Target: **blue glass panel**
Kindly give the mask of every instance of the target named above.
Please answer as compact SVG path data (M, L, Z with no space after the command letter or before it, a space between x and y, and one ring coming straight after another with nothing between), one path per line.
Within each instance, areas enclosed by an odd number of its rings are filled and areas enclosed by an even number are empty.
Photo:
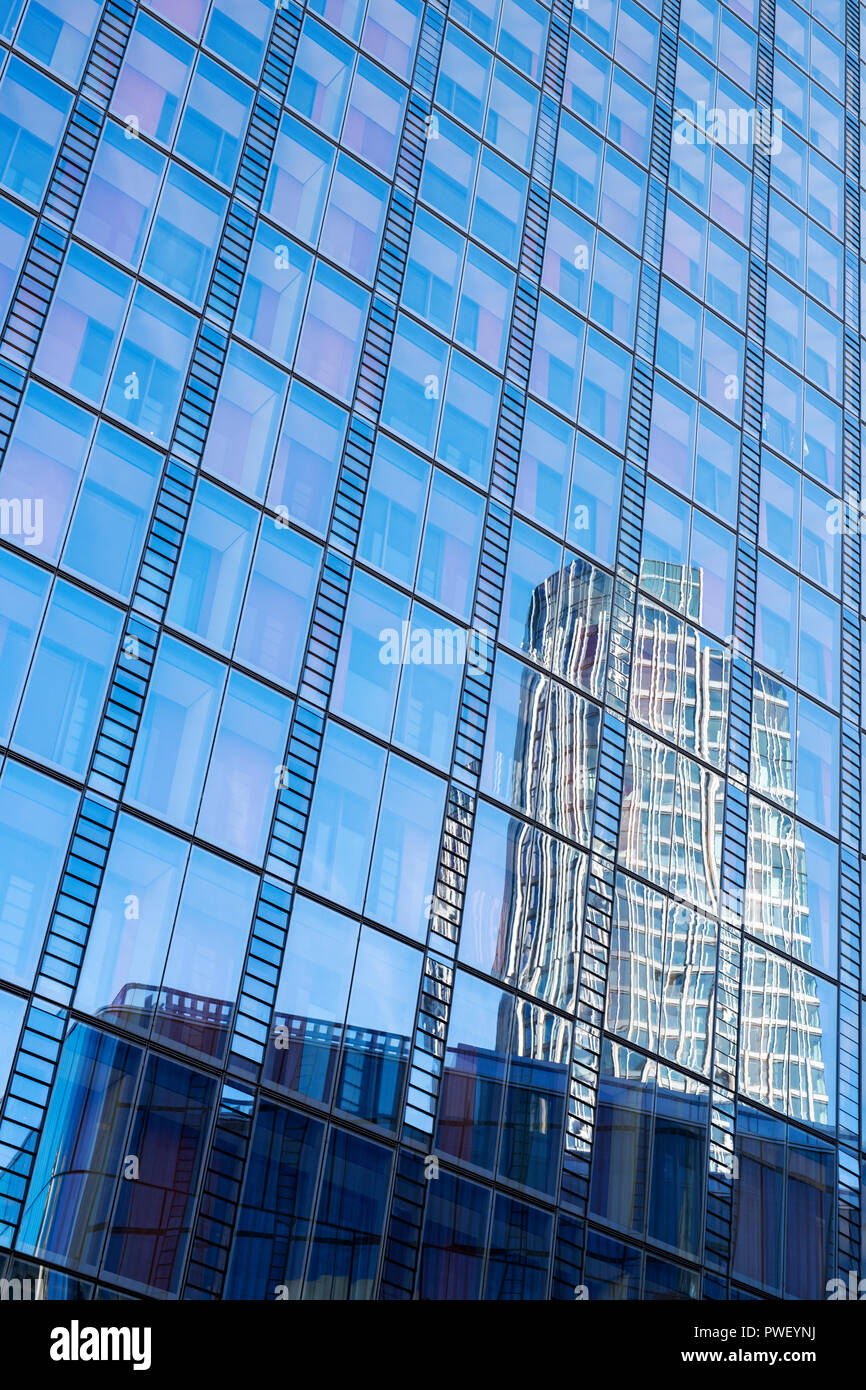
M3 501L0 505L0 534L47 560L57 559L78 484L94 421L92 415L32 381L28 387L8 445L2 473Z
M175 131L195 51L188 43L144 12L138 12L112 96L110 111L132 131L139 131L164 145L170 145ZM202 8L202 0L157 0L150 8L164 14L174 24L192 34L196 34L196 26L190 23L193 10Z
M127 1151L138 1158L138 1178L134 1181L120 1181L108 1231L102 1268L105 1275L133 1289L177 1296L192 1228L200 1170L205 1156L211 1110L215 1102L216 1081L164 1058L151 1056L147 1063L127 1142Z
M828 1277L831 1271L836 1162L830 1146L800 1130L789 1127L785 1228L785 1272L784 1291L787 1298L820 1300L826 1297Z
M323 1123L267 1100L260 1105L253 1126L235 1235L224 1291L227 1299L272 1299L279 1296L294 1299L299 1297L324 1132Z
M0 612L3 616L0 626L0 739L8 740L41 619L50 580L46 573L14 555L0 551Z
M64 861L64 849L70 834L79 796L69 787L8 759L0 779L0 949L0 972L5 980L29 988L32 984Z
M437 1149L491 1173L495 1163L509 1041L508 1034L511 1015L509 996L489 983L459 970L456 978L450 1018L435 1145Z
M366 925L361 930L355 962L335 1104L342 1110L390 1130L398 1125L408 1062L422 962L421 952Z
M519 998L513 1005L513 1027L498 1170L501 1175L524 1186L552 1194L558 1181L570 1059L570 1028L563 1020Z
M642 1232L646 1217L646 1176L649 1154L651 1115L656 1064L616 1044L604 1042L593 1151L590 1211L610 1225L626 1231Z
M384 1146L332 1128L319 1199L303 1294L304 1300L351 1300L371 1298L382 1232L391 1158L390 1153Z
M549 1254L552 1231L552 1215L501 1194L496 1195L485 1283L484 1298L488 1300L542 1300L546 1295Z
M465 621L469 620L483 518L484 498L441 471L435 470L427 512L416 588L419 593L444 607Z
M266 0L217 0L213 7L205 37L206 44L213 52L241 70L246 75L255 81L261 65L272 20L272 9Z
M282 119L269 172L262 204L262 211L274 220L280 228L294 234L313 245L318 238L334 154L334 146L287 114Z
M235 325L237 331L252 340L280 361L290 362L293 358L304 300L308 287L312 255L266 223L259 222L243 282Z
M166 160L142 140L128 138L126 131L113 122L109 122L100 141L76 221L76 232L113 256L135 267L140 259Z
M222 489L202 479L197 488L168 608L168 621L191 632L217 650L227 652L231 649L237 624L259 516L252 508Z
M202 458L204 469L258 500L262 498L275 447L287 382L287 374L233 341L221 379Z
M0 197L0 313L4 318L10 305L18 273L23 262L34 221L32 216L4 197Z
M327 729L317 777L299 881L333 902L360 910L368 868L385 759L384 752L367 740L331 722Z
M346 428L347 412L299 382L293 381L268 489L267 504L283 515L320 534L327 529Z
M463 629L441 627L441 617L416 602L413 608L407 635L405 654L392 737L394 744L416 754L442 769L449 768L463 671L462 652L473 650ZM438 637L442 651L442 660L430 660L427 654L435 652Z
M354 723L386 738L390 732L400 671L405 625L409 609L409 601L389 586L361 571L356 571L352 583L334 676L331 709Z
M118 333L125 313L130 284L128 277L91 252L73 243L66 257L34 360L36 369L45 379L67 388L98 404L104 391Z
M266 1050L264 1077L270 1083L327 1103L331 1100L342 1038L359 928L355 920L298 894L294 903L273 1018L273 1035Z
M346 96L351 78L354 54L352 48L310 17L304 22L293 63L286 104L301 115L317 129L338 138L345 110Z
M122 614L65 582L57 581L51 597L14 732L14 745L72 774L82 777L87 767L120 635Z
M479 1186L442 1171L437 1180L431 1184L426 1209L418 1281L418 1297L422 1300L458 1300L477 1299L480 1295L490 1198L490 1192Z
M704 1176L708 1113L708 1093L706 1088L665 1067L659 1067L654 1124L648 1230L650 1238L678 1250L683 1254L696 1259L700 1252Z
M0 184L32 204L38 205L44 195L56 151L62 137L72 98L68 93L28 64L12 55L0 83Z
M183 116L176 141L177 152L222 183L230 184L234 178L252 101L252 92L247 86L204 55L200 55L188 93Z
M411 586L414 579L430 466L413 453L380 434L377 438L358 549L359 557L407 586Z
M215 739L196 830L197 835L253 863L260 863L263 858L277 790L280 785L291 711L291 701L267 687L233 671L230 677Z
M590 1229L587 1234L584 1276L589 1300L630 1300L638 1297L640 1278L641 1253L632 1247Z
M235 658L290 688L296 685L313 602L321 555L319 546L285 526L270 527L266 522L261 531L245 597L235 648Z
M392 754L386 774L364 911L365 915L408 936L422 941L426 933L429 900L433 890L445 797L445 781Z
M126 795L129 801L151 811L175 825L191 830L195 820L226 670L220 664L167 635L160 646L128 778Z
M65 1040L41 1138L37 1149L28 1200L23 1211L16 1247L22 1253L53 1260L83 1273L96 1274L106 1226L125 1153L141 1154L141 1150L126 1148L127 1130L142 1054L139 1048L76 1022ZM120 1184L128 1189L139 1187L135 1181Z
M137 571L164 460L158 453L109 425L103 423L97 430L63 555L65 567L125 598L129 596Z
M95 911L75 1000L77 1009L136 1032L149 1031L153 1005L161 977L189 848L186 842L125 813L121 815L115 830Z
M136 291L119 350L106 405L109 410L138 429L150 439L166 444L171 434L194 341L194 321L191 315L162 296L142 285Z
M195 847L191 854L158 997L151 1000L155 1006L153 1035L179 1050L196 1052L210 1060L221 1060L226 1050L235 999L242 970L258 885L257 875Z
M739 1166L732 1244L733 1254L732 1272L735 1276L772 1293L781 1290L783 1225L782 1218L785 1175L785 1127L783 1123L740 1102L737 1108L736 1152Z
M208 286L228 200L202 180L176 164L172 162L161 193L142 269L143 273L177 295L201 308Z
M5 1092L23 1023L26 1004L24 999L5 990L0 990L0 1092Z

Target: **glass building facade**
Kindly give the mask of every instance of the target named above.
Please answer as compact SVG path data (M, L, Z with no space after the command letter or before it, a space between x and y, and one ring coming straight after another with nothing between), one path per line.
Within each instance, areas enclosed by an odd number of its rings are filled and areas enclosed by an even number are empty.
M861 16L850 0L390 0L0 0L0 1278L39 1281L48 1298L247 1300L815 1299L862 1267L861 753L866 727L861 691L861 233Z

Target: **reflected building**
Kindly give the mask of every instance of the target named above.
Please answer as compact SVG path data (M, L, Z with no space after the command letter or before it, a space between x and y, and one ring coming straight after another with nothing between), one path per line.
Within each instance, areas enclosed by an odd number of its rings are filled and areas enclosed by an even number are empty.
M551 1299L822 1298L828 1278L857 1267L862 1136L861 819L859 540L826 525L838 501L861 494L857 246L861 85L856 6L604 0L279 0L0 0L0 1279L40 1279L57 1299ZM812 94L799 150L671 139L668 94L713 88L764 96L778 79Z

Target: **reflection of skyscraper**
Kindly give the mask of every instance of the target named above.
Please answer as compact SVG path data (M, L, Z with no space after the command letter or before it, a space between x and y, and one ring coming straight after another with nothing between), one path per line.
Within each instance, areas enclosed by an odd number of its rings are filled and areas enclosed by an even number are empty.
M517 731L512 759L513 799L544 824L557 828L564 838L536 833L522 820L513 831L506 874L507 915L503 915L495 961L503 980L540 997L575 1001L587 857L576 845L588 846L596 770L598 707L527 666L522 677ZM588 562L574 558L533 590L522 648L537 662L587 693L598 694L603 674L610 619L610 585L608 577Z
M658 0L64 0L0 0L0 856L0 1277L38 1250L56 1296L204 1298L507 1298L638 1297L821 1296L827 1277L859 1267L863 1072L860 538L825 525L839 499L861 493L861 37L856 5ZM673 104L714 93L772 105L774 82L811 103L794 144L671 139ZM406 663L380 660L387 631L424 636ZM456 661L469 631L490 633L489 661ZM135 1154L142 1181L126 1182L124 1157Z
M832 1122L827 1084L822 1013L828 1010L828 1001L819 999L819 978L803 967L811 963L812 941L806 848L800 823L785 812L794 806L793 775L794 757L791 694L777 682L764 677L758 682L753 707L753 739L760 755L761 789L776 805L753 799L749 843L749 864L744 915L746 929L771 949L752 945L747 952L741 1008L740 1082L749 1095L776 1109L824 1127Z

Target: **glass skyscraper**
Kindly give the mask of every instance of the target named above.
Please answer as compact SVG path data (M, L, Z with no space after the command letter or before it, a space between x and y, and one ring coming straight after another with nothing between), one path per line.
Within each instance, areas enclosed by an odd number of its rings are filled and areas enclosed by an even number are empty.
M861 1274L863 748L861 542L861 15L850 0L527 0L0 0L0 1279L4 1298L35 1287L48 1299L331 1300L817 1299Z

